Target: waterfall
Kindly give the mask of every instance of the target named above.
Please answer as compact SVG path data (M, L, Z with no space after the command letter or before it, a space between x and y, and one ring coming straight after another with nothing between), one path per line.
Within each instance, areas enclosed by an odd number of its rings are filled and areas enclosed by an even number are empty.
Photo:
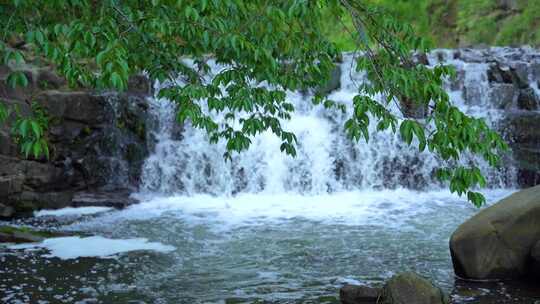
M336 110L328 110L320 105L311 105L309 94L298 92L287 92L287 100L293 104L296 110L289 121L283 121L283 128L295 133L298 137L297 156L293 158L280 152L280 139L268 132L253 137L250 149L240 154L234 154L231 161L224 161L225 142L210 144L204 132L193 128L188 124L181 128L175 124L175 106L170 101L156 98L151 101L150 110L156 121L153 125L154 151L144 164L140 188L144 192L191 195L204 193L214 195L233 195L239 193L284 193L315 194L362 189L391 189L398 188L425 189L444 188L434 177L434 170L442 165L441 161L428 152L420 153L415 145L409 147L400 140L399 135L389 132L372 132L369 142L362 141L355 143L346 137L343 126L350 113L342 113ZM445 84L453 103L466 113L484 119L496 130L505 112L492 101L494 90L489 81L489 68L496 58L512 59L512 49L492 48L487 51L475 50L436 50L428 55L429 64L446 63L456 67L458 78ZM354 73L353 55L345 54L341 66L341 86L328 96L332 100L350 105L357 91L358 83L364 80L362 74ZM501 169L493 169L480 160L480 168L488 177L489 185L494 188L513 187L517 174L508 160ZM214 70L219 70L218 66L213 65ZM375 131L373 124L370 129Z

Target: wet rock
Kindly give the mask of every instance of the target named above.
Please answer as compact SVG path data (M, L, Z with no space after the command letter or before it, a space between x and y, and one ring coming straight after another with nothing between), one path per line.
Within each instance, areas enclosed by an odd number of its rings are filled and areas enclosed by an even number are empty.
M47 238L66 236L67 234L56 232L47 231L39 230L35 230L30 228L22 227L0 226L0 243L19 243L40 242Z
M412 272L408 272L396 275L389 280L382 289L381 298L383 299L378 303L389 304L409 304L413 303L418 304L442 304L447 303L443 292L429 281Z
M417 119L426 117L427 111L427 105L415 100L410 99L405 97L402 97L399 102L400 104L401 109L405 117L412 118L417 118Z
M510 67L497 63L490 66L487 72L488 80L489 82L496 83L504 83L511 84L515 81L513 81L514 77L511 72Z
M14 194L19 193L21 192L23 187L24 177L20 175L12 175L8 176L0 176L0 198L6 198Z
M508 113L506 118L502 121L500 130L504 130L505 139L509 142L512 151L512 155L515 162L515 166L518 171L518 184L523 187L528 187L536 185L540 183L540 113L531 111L516 111Z
M528 76L529 78L528 64L523 62L515 62L517 63L513 63L511 67L512 77L513 82L520 88L524 89L529 87L529 81Z
M47 209L59 209L64 208L70 206L73 198L73 191L51 192L37 192L25 191L21 193L21 194L15 208L23 212L27 212L36 210Z
M380 293L380 289L364 286L353 285L347 284L340 289L340 300L342 304L376 304Z
M0 219L11 219L14 215L15 214L15 210L12 206L8 206L1 203L0 204Z
M67 85L67 84L66 80L61 77L60 77L50 69L46 68L38 70L37 80L36 78L38 88L44 90L55 89L59 89L62 87Z
M533 79L535 79L540 82L540 62L534 62L536 63L531 63L531 71Z
M535 89L529 88L525 88L527 89L521 89L517 100L517 104L519 109L530 110L536 110L538 109L539 99L537 95L534 90Z
M51 117L56 117L75 121L90 125L94 125L107 122L107 112L108 108L106 100L104 96L95 95L88 92L73 92L51 91L43 91L37 98L47 111Z
M429 65L429 61L428 57L426 53L415 53L412 58L413 62L417 64L425 65Z
M4 130L0 129L0 143L2 143L0 146L0 155L12 156L13 157L17 156L19 152L19 149L12 138L9 130Z
M151 95L153 92L153 86L150 80L146 76L142 75L134 75L129 77L128 82L128 91L130 94L147 95Z
M338 64L332 70L328 82L324 85L318 88L317 92L323 95L327 95L331 93L331 92L340 88L341 84L341 68Z
M134 198L130 196L130 191L125 189L121 190L108 191L90 192L80 192L75 194L72 201L72 206L77 207L88 207L92 206L103 207L111 207L121 209L139 202L139 200Z
M450 90L454 91L458 91L463 89L465 82L465 71L460 69L456 71L456 75L455 79L452 79L450 83Z
M450 249L455 272L457 276L466 279L512 279L522 277L528 274L528 268L530 249L538 240L540 233L540 226L538 222L540 215L540 186L538 186L517 192L488 208L484 209L461 225L452 235L450 241Z
M535 243L536 244L532 247L530 255L532 260L532 271L531 275L536 278L540 278L540 240Z
M62 168L57 167L50 163L43 163L32 161L21 160L20 162L24 167L24 173L25 177L24 184L34 189L43 190L50 190L58 188L59 189L65 188L66 185L63 185L63 172Z
M490 100L496 108L501 109L509 109L514 105L517 100L518 92L513 84L503 83L496 83L491 86L490 92Z

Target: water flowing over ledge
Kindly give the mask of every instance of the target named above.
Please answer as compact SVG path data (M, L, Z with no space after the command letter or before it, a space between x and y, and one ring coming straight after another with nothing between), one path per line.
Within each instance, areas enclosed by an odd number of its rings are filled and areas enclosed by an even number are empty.
M315 194L367 189L393 189L401 187L420 190L445 188L435 178L434 171L444 163L427 152L419 153L414 144L410 147L403 143L397 134L373 132L369 143L362 142L354 143L345 136L343 126L350 113L342 113L336 110L326 110L322 105L312 106L309 93L288 92L286 99L296 107L291 120L283 122L285 128L295 133L299 140L297 158L292 158L279 151L280 140L268 132L255 137L249 150L233 157L231 162L224 161L225 143L210 144L202 131L193 129L189 124L181 127L175 126L175 105L166 100L151 100L150 110L155 120L153 132L155 141L154 151L144 164L141 185L142 192L190 195L205 193L218 196L245 193L278 194L282 193ZM509 108L516 105L499 105L501 84L491 84L493 57L515 66L525 65L523 77L527 79L536 94L540 93L532 65L540 61L538 53L532 49L493 48L488 50L436 50L428 55L429 64L434 65L440 63L454 65L457 71L457 79L446 84L452 102L467 114L483 118L495 129L505 130L501 123ZM357 91L357 83L365 81L362 74L354 73L353 55L345 53L341 69L340 87L332 92L329 98L350 106ZM493 169L480 159L479 166L487 175L490 188L516 187L516 170L511 159L507 159L501 169ZM219 71L221 67L213 65L213 72ZM467 163L472 159L466 156L463 163ZM537 61L528 62L530 56ZM393 107L395 114L399 110ZM375 131L373 124L370 131Z

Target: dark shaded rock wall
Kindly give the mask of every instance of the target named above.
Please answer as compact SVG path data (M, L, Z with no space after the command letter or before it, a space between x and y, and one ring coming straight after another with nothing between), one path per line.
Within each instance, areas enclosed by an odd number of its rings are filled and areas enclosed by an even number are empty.
M8 66L0 66L0 99L10 107L17 106L23 115L30 115L32 111L30 106L31 102L36 102L46 111L49 118L48 138L50 145L50 159L25 159L11 135L10 126L16 117L12 112L9 123L0 127L0 217L6 218L40 209L54 209L70 206L75 193L81 191L112 190L125 189L132 190L137 187L142 164L148 153L146 145L146 98L151 92L151 86L146 78L142 76L133 77L129 83L129 89L124 93L109 92L99 93L81 89L71 89L66 86L66 82L49 68L30 66L25 68L25 73L30 81L29 87L22 89L13 89L6 84L5 80L10 71Z
M492 115L494 109L497 115L501 116L494 128L498 130L509 144L511 151L511 167L515 167L517 171L517 186L526 187L540 184L540 51L527 47L517 48L499 47L495 48L473 49L467 48L452 50L436 50L432 53L430 65L437 61L446 64L457 65L457 77L449 86L451 91L459 91L465 104L483 107L488 115ZM475 69L478 74L472 79L467 79L466 73L467 69L471 70Z

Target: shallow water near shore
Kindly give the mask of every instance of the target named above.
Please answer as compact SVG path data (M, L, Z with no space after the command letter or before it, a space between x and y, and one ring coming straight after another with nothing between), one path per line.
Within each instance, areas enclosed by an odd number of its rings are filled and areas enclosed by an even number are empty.
M6 303L311 303L338 303L338 289L347 282L379 286L394 273L409 270L415 271L429 278L447 292L453 292L453 303L498 303L494 302L477 302L487 298L507 300L499 303L531 303L540 292L529 286L484 285L460 284L455 290L453 273L448 247L449 236L459 224L478 211L465 201L444 191L418 192L406 190L348 192L314 196L288 195L240 195L236 197L189 196L142 197L143 202L123 210L77 215L72 211L60 216L50 215L32 219L33 225L56 222L57 229L90 233L109 239L144 239L158 246L136 250L136 246L129 247L122 253L102 256L93 250L95 257L62 259L46 248L0 248L0 299ZM489 202L495 202L513 190L491 190L486 193ZM95 248L92 242L79 242L76 246Z

